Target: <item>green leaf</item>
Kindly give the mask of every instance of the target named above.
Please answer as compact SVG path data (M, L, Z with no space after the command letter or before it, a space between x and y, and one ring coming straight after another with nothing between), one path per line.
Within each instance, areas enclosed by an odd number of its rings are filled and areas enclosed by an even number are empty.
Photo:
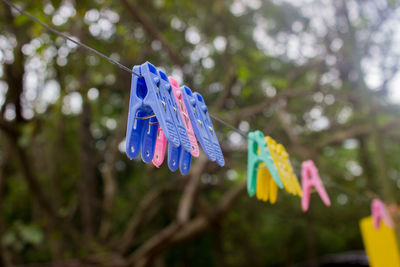
M29 243L35 245L40 244L43 239L43 234L40 228L36 226L31 224L32 225L21 225L19 228L19 233L22 239L27 243Z

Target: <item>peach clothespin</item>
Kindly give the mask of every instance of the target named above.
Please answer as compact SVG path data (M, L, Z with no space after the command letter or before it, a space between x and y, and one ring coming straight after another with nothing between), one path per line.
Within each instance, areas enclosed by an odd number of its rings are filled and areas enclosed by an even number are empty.
M373 199L372 203L371 204L371 210L374 228L379 229L381 220L385 222L385 223L388 227L392 228L394 227L393 222L384 203L381 200L377 199Z
M310 198L311 188L314 187L320 196L322 200L326 206L330 206L331 204L329 197L323 185L318 172L317 168L312 160L309 160L302 163L302 172L301 170L302 178L302 188L303 194L301 204L302 202L302 209L304 212L308 210L309 206Z

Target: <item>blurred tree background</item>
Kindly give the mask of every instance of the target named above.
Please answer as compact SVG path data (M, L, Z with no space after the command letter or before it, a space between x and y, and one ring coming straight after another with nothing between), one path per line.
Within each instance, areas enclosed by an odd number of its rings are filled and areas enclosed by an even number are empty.
M245 190L247 151L247 142L243 137L220 123L214 122L226 160L226 166L222 168L202 157L194 159L189 176L172 173L165 164L159 169L138 159L131 161L123 154L131 75L101 58L47 31L2 3L0 7L0 108L0 266L292 266L296 264L319 267L326 255L364 250L358 224L359 219L370 214L371 198L377 196L391 204L399 201L400 173L400 94L396 86L399 82L400 24L399 2L395 0L305 0L297 1L275 0L157 0L145 1L123 0L54 0L12 1L41 20L72 36L129 67L149 61L203 95L212 113L245 132L258 129L285 145L298 176L302 160L315 160L332 201L332 208L325 207L317 194L313 194L309 212L303 213L300 208L300 199L280 190L277 203L273 206L248 197Z

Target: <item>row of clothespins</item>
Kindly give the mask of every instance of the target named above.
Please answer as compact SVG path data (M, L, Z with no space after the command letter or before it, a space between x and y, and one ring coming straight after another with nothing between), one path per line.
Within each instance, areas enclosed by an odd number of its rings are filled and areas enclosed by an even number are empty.
M225 164L224 157L209 114L207 106L202 96L198 92L193 92L186 86L179 87L177 82L173 77L169 77L163 72L147 61L143 65L133 67L133 72L140 75L132 75L129 111L126 136L126 153L129 158L134 158L141 154L142 160L146 163L152 162L157 168L163 163L168 140L168 166L172 172L179 168L183 176L189 172L192 156L198 157L200 153L197 140L208 158L221 166Z
M289 155L283 145L278 143L272 138L268 136L266 137L259 131L255 131L248 134L248 165L247 190L250 197L256 195L257 199L264 201L268 201L272 204L276 202L278 192L278 188L284 188L288 193L302 197L302 207L303 211L307 211L309 206L311 189L315 188L325 205L330 206L331 204L329 197L323 185L316 167L313 161L309 160L302 163L302 168L301 172L302 178L302 185L301 187L290 163Z
M132 76L129 111L126 136L126 153L130 159L137 157L140 153L142 160L146 163L152 162L156 167L160 167L164 160L168 140L168 166L172 172L179 168L182 174L187 174L190 168L192 156L198 157L200 152L198 142L209 159L224 167L224 157L208 112L208 108L202 96L198 93L185 86L180 87L174 78L170 77L150 63L146 63L133 67L133 73L138 74ZM250 196L256 195L258 199L275 203L277 196L278 188L285 188L287 192L302 197L302 204L303 210L308 210L310 189L314 186L325 204L329 207L330 201L319 177L317 169L312 161L307 161L302 164L302 188L299 183L291 165L288 154L283 146L270 137L264 137L260 131L249 132L248 139L248 192Z

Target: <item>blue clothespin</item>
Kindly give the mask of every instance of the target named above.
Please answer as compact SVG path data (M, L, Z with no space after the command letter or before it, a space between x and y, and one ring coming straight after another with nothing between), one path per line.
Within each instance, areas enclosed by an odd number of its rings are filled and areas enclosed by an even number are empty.
M144 125L146 130L148 131L144 131L141 144L141 155L142 159L145 163L149 163L152 159L154 154L155 145L155 141L157 136L158 126L159 128L158 122L156 117L152 117L148 119L147 118Z
M198 150L197 141L194 134L190 121L188 117L181 91L177 82L173 77L168 77L169 81L172 87L171 97L174 99L180 114L179 116L184 126L179 128L183 132L187 133L187 135L191 134L192 140L189 137L190 146L190 150L186 147L181 147L183 146L177 148L169 144L168 151L168 166L172 171L176 171L179 165L180 172L185 176L189 171L192 157L192 153L193 154L198 156Z
M203 98L200 94L196 92L196 93L193 94L196 100L198 108L199 106L200 108L200 114L203 118L203 121L210 138L211 142L213 146L213 149L216 155L216 161L220 166L224 166L225 162L223 154L217 137L208 111L208 109Z
M176 126L180 141L181 145L180 146L176 146L170 143L168 145L168 165L171 171L176 171L180 165L181 157L188 155L183 151L190 152L191 150L191 146L189 138L185 127L172 91L172 87L167 76L164 72L160 71L159 72L161 79L161 85L159 86L163 86L168 89L164 92L169 94L164 96L167 100L172 108L172 116L174 121L174 125ZM188 174L184 173L181 169L182 174ZM187 161L187 158L182 160Z
M139 66L134 66L133 71L141 76L132 75L130 102L126 140L126 153L129 158L135 158L142 149L142 160L147 163L151 161L153 157L156 138L158 127L161 126L169 143L177 147L181 145L180 135L176 127L177 123L174 117L174 111L171 98L169 92L171 86L168 81L161 77L159 72L151 63L147 62Z
M190 119L197 139L201 145L204 151L208 158L212 161L216 161L220 166L224 166L224 158L216 135L210 118L208 113L208 109L201 95L197 93L193 93L187 86L182 86L181 89L183 97L188 113Z
M169 106L173 121L173 124L176 129L180 141L180 145L187 151L191 151L191 147L189 138L185 128L184 123L178 109L178 107L172 92L172 87L166 74L159 69L159 74L161 79L160 83L160 87L166 90L161 90L161 94L163 98L169 105ZM171 144L175 147L180 147L173 144Z

